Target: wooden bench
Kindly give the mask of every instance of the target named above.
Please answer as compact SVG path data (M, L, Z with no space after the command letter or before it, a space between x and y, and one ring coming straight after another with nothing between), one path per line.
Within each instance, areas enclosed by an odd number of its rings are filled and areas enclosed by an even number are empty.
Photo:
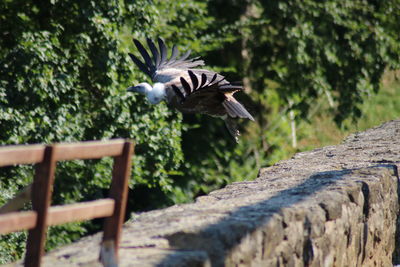
M77 143L64 143L49 145L28 145L6 146L0 148L0 167L18 164L36 164L34 181L16 198L0 208L0 234L5 234L17 231L29 229L24 266L40 266L44 250L47 227L53 225L57 225L69 222L79 221L105 217L103 239L101 246L100 259L104 266L117 266L118 246L127 203L128 185L131 169L131 158L134 146L132 142L121 139L106 141L92 141ZM51 206L51 202L56 165L57 161L63 161L81 159L97 159L108 156L114 158L114 162L109 198L59 206ZM33 211L14 211L21 208L29 198L32 202Z

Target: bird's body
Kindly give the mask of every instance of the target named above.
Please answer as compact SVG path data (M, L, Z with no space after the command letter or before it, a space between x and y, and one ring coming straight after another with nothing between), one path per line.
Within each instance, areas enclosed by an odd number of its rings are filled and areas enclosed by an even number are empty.
M135 44L143 58L144 62L140 61L136 56L129 54L135 64L156 83L152 86L147 83L142 83L136 86L130 87L127 90L142 93L146 95L150 103L156 104L164 100L171 106L185 113L200 113L223 118L230 133L237 139L239 132L234 118L246 118L254 120L250 113L232 96L236 92L242 90L241 86L231 84L223 76L213 71L197 68L205 63L197 58L191 59L186 59L190 56L190 51L186 52L183 56L178 57L178 51L175 45L173 48L169 59L167 55L167 48L162 39L158 38L159 49L157 49L153 41L147 38L147 42L153 57L149 54L139 41L134 39Z

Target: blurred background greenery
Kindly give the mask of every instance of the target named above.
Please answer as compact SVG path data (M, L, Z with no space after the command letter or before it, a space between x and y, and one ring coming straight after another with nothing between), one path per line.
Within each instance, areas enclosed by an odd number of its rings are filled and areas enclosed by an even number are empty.
M338 143L350 133L372 127L388 120L400 117L400 85L399 81L400 47L398 32L400 25L400 5L398 0L379 1L365 0L298 0L284 1L252 0L212 0L200 1L178 0L67 0L2 0L0 4L0 145L63 142L120 138L133 138L137 144L133 164L128 207L128 211L143 211L191 201L196 197L235 181L255 179L260 167L268 166L297 152ZM137 53L131 41L133 37L140 39L162 37L170 47L176 43L183 52L191 48L194 56L202 56L209 68L223 73L231 81L242 81L247 90L237 96L255 117L257 122L242 121L242 136L239 144L235 144L220 120L198 115L182 115L163 104L150 106L141 95L126 94L126 87L148 79L130 61L127 52ZM72 203L106 196L110 182L112 161L108 158L101 160L62 162L58 164L53 204ZM46 249L51 249L99 230L102 221L96 220L92 222L74 223L50 228ZM24 186L32 182L33 166L0 168L0 204L4 203ZM0 264L15 260L23 256L26 232L0 236Z

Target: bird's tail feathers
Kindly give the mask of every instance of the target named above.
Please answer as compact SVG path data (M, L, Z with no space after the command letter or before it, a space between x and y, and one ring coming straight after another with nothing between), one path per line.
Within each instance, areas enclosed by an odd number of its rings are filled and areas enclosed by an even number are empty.
M226 126L229 132L235 140L237 144L239 141L240 131L238 130L238 126L236 121L232 118L228 116L224 119L224 121Z
M254 121L254 119L252 115L243 107L243 105L238 102L234 99L226 99L222 103L229 116L233 118L239 117L240 118L247 118L253 121Z

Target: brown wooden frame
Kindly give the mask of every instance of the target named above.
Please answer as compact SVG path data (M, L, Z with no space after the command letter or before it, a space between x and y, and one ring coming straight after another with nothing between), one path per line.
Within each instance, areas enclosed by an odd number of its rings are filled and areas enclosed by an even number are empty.
M44 250L47 227L64 223L105 217L103 239L102 246L111 246L113 250L112 257L117 260L119 241L126 208L128 189L128 185L131 169L131 158L134 146L132 142L121 139L106 141L92 141L77 143L65 143L50 145L29 145L7 146L0 148L0 167L18 164L37 164L33 183L30 188L33 211L10 212L0 215L0 234L4 234L17 231L29 229L25 262L25 266L40 266ZM111 155L114 159L114 163L109 198L60 206L51 206L51 202L56 164L59 161L82 159L97 159Z

